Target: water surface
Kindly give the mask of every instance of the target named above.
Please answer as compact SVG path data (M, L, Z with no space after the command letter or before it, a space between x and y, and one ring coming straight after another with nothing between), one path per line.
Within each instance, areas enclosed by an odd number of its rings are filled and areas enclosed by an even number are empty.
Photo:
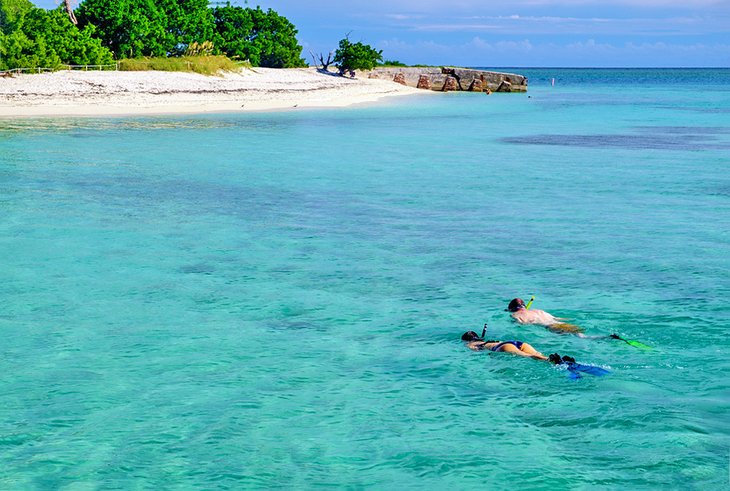
M353 488L483 489L508 480L529 488L581 489L652 488L718 489L729 486L728 279L730 195L730 70L625 70L513 69L530 77L529 94L431 94L359 109L144 118L0 120L0 334L0 484L3 489L130 489ZM613 370L609 377L572 380L554 366L501 354L471 353L459 342L460 333L489 322L491 338L526 340L547 354L557 351ZM513 325L503 310L512 296L537 296L534 306L568 318L594 336L615 332L656 347L646 352L617 341L580 339Z

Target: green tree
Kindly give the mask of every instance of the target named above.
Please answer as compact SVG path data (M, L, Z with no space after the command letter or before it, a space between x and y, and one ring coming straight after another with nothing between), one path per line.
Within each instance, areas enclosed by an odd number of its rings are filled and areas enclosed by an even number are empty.
M33 4L28 0L0 0L0 33L10 34L15 31L25 14L34 8Z
M114 62L111 53L101 45L101 41L95 38L93 25L81 30L70 22L64 6L49 11L31 6L24 5L16 0L12 0L16 8L8 8L8 0L0 0L6 2L0 5L0 17L2 24L2 31L0 35L0 68L55 68L62 64L108 64Z
M213 40L215 36L215 25L212 11L208 6L208 0L160 0L157 5L165 14L167 21L166 30L168 35L169 45L167 49L169 55L183 55L190 44L194 42L199 43Z
M84 0L77 11L79 22L83 25L92 24L96 26L98 35L118 58L126 57L133 58L145 56L161 57L183 55L189 43L211 41L215 35L215 27L212 13L207 0Z
M34 68L38 66L38 52L36 49L35 43L31 40L21 31L16 31L10 33L0 32L0 70L29 67Z
M64 6L55 9L48 11L41 9L33 9L26 18L24 29L26 35L33 39L38 43L43 39L49 52L51 59L55 55L61 63L75 65L100 64L110 64L114 62L111 52L102 46L100 40L95 37L95 27L91 24L80 30L70 22ZM53 68L56 65L45 65Z
M231 58L250 59L250 41L249 36L253 29L253 21L250 14L250 9L226 4L225 6L215 7L213 10L213 14L216 32L216 36L214 42L220 51L224 53Z
M167 29L168 20L165 13L154 0L85 0L80 4L77 14L80 25L85 26L89 24L96 26L98 36L102 39L103 44L111 50L117 57L166 56L168 52L174 45L173 36Z
M217 33L216 44L220 50L230 57L250 60L251 65L278 68L286 68L307 66L301 56L302 48L298 43L296 37L297 31L294 25L287 19L271 9L264 11L259 6L255 9L238 7L227 4L221 7L216 7L213 11Z
M339 46L335 53L333 61L338 68L341 75L347 72L351 72L355 70L371 70L383 59L382 54L382 50L376 50L370 46L359 42L353 43L349 40L349 36L347 36L339 42Z
M260 8L250 10L254 28L251 35L252 52L257 59L255 64L252 58L251 63L260 66L278 68L290 68L307 66L301 56L302 48L298 43L296 37L297 31L295 27L289 20L270 9L265 12Z

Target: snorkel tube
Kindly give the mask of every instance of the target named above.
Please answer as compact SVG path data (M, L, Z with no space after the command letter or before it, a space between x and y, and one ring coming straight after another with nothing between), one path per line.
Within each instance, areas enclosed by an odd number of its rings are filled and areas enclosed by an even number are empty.
M487 330L487 323L485 323L481 334L481 339L483 340L485 339L485 335Z
M535 299L535 296L533 295L525 306L526 311L528 309L529 309Z

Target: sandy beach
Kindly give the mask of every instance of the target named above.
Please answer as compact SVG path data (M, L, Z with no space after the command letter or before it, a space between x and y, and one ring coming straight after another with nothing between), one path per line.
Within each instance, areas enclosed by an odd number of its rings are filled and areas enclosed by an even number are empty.
M389 81L362 77L352 79L318 73L315 69L278 69L256 68L214 76L207 76L191 73L148 71L67 71L0 78L0 117L139 115L146 114L177 114L214 112L279 110L310 107L341 107L376 101L382 98L426 92Z

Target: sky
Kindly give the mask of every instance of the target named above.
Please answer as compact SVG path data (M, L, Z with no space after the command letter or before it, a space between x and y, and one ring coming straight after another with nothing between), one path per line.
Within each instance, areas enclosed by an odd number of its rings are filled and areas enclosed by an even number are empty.
M250 0L247 5L273 9L296 25L304 57L312 64L310 52L326 54L336 48L339 40L349 34L351 41L361 41L383 51L384 58L410 64L449 65L495 67L730 67L730 0L512 0L507 2L498 0ZM35 0L40 7L52 8L55 0ZM244 0L232 1L236 5L245 5Z

